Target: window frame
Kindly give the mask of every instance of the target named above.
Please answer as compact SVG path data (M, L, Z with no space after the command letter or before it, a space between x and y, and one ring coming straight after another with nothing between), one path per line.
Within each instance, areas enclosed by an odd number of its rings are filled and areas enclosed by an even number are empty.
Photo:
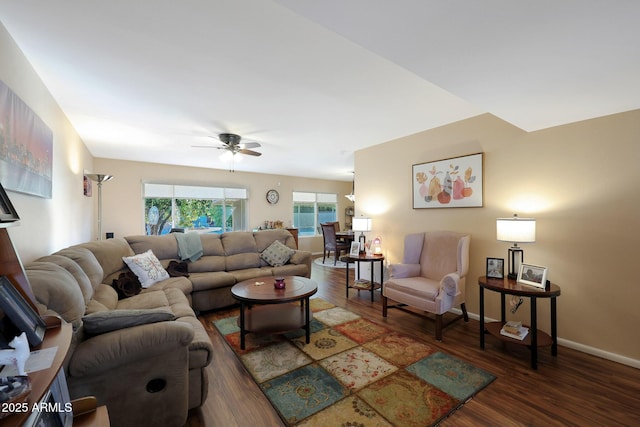
M233 231L246 231L248 222L248 210L247 206L248 196L248 190L244 188L221 187L190 185L147 183L143 183L142 190L143 214L143 226L145 235L153 235L151 231L154 224L150 225L148 216L147 201L151 199L170 200L171 208L170 220L166 221L161 230L156 230L157 235L161 235L169 223L169 230L173 228L183 228L204 232L221 233L227 231L227 223L231 218ZM210 226L207 214L206 226L200 228L179 226L179 200L199 200L212 202L210 208L213 212L215 206L222 206L221 216L223 220L219 227ZM241 210L236 218L235 212L239 202ZM227 209L232 206L232 212L227 215ZM236 221L240 223L237 227L234 225Z
M292 197L293 201L292 212L293 217L292 222L293 226L298 229L298 233L299 237L313 237L321 235L320 224L326 222L338 221L338 194L336 193L301 191L294 191ZM297 212L297 208L303 204L313 205L313 215L314 221L312 233L304 230L312 227L306 224L301 226L299 216L303 213ZM319 205L332 205L333 210L328 212L333 212L333 219L327 218L321 220L320 215Z

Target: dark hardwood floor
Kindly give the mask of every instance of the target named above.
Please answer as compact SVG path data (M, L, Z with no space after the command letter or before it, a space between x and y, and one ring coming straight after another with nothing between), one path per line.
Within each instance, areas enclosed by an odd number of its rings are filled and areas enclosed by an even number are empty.
M421 339L449 354L465 360L494 374L498 378L443 422L440 426L640 426L640 370L559 346L557 357L551 356L548 346L539 350L538 371L531 370L528 350L524 347L507 345L490 336L486 337L486 350L479 348L479 321L457 322L445 329L442 343L434 339L434 321L393 309L385 320L381 314L381 299L378 293L372 305L369 292L350 290L349 300L345 298L345 270L313 266L311 277L319 284L317 296L355 312L367 318ZM213 361L208 368L210 381L208 398L204 405L190 414L187 426L270 427L284 425L258 387L210 322L220 316L220 312L210 312L199 316L208 331L214 345ZM467 284L469 293L477 288L471 277Z

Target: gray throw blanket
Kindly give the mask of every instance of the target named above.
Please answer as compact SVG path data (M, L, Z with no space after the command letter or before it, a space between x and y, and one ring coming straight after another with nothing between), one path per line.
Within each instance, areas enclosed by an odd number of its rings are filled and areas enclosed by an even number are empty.
M201 240L199 234L194 232L187 233L172 233L176 237L178 248L178 254L181 260L188 260L193 262L199 259L203 254L203 249Z

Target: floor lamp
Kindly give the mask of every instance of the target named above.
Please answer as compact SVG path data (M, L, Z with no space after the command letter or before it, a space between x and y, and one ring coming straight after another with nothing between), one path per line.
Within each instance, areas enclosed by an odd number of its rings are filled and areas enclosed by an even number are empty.
M99 174L86 174L91 180L97 182L98 188L98 240L103 240L102 231L102 183L113 179L113 175Z

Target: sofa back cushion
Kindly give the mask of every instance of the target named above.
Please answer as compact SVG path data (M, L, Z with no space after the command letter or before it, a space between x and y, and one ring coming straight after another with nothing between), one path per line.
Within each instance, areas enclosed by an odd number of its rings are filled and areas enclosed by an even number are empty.
M85 273L89 279L92 287L94 291L102 282L104 275L104 270L93 253L88 249L78 246L74 246L60 250L53 255L60 255L69 258L78 264Z
M289 231L282 229L275 229L271 230L264 230L258 231L253 233L257 248L258 252L262 252L271 245L274 241L278 240L285 245L290 248L296 250L298 249L296 245L295 240Z
M132 249L124 238L114 238L98 241L93 241L74 246L71 248L79 247L87 249L92 252L103 270L103 276L101 282L107 277L122 270L125 266L124 262L121 258L134 255Z
M79 287L84 299L84 306L90 301L93 296L94 292L90 279L80 265L70 258L65 256L55 254L42 257L36 260L40 262L50 262L62 267L72 274Z
M168 234L159 236L155 235L150 236L144 235L128 236L124 238L128 243L135 254L140 254L145 252L151 250L156 257L160 260L170 260L179 259L177 240L173 234Z
M74 277L71 273L61 266L51 262L36 261L29 264L25 267L25 272L37 301L59 315L67 322L77 327L80 323L85 310L85 303L83 295Z
M226 258L226 270L229 271L259 267L261 264L258 250L254 236L252 232L230 232L221 234L221 240Z
M217 234L202 234L200 237L202 243L203 253L202 257L196 261L188 264L189 272L209 272L224 271L226 267L225 258L225 252L222 244L221 235Z

